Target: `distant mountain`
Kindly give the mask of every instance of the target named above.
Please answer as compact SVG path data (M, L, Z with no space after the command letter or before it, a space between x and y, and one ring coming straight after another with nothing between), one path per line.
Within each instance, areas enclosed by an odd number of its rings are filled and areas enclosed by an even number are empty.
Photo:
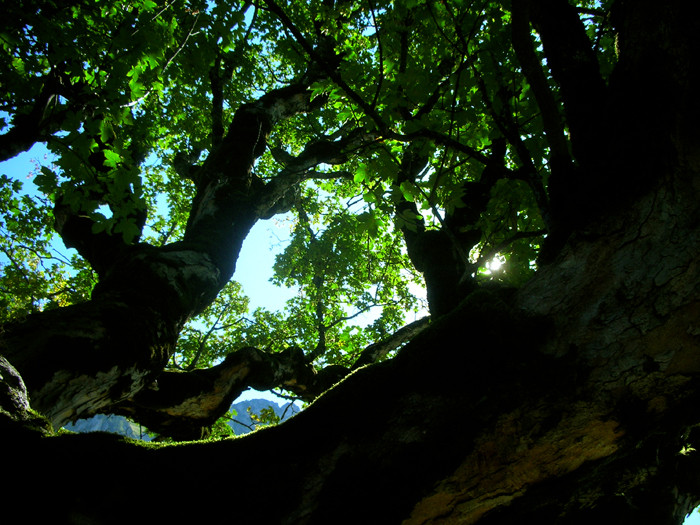
M283 421L302 410L299 406L289 403L282 406L271 400L259 398L234 403L231 407L237 413L229 423L236 435L243 435L255 429L256 424L251 417L251 413L259 417L264 409L272 408L275 414ZM71 431L84 433L98 431L115 433L136 439L148 440L152 439L147 433L147 429L121 416L113 415L98 415L91 418L78 420L73 424L67 424L64 428Z
M98 415L88 419L81 419L73 423L66 424L64 428L70 431L83 433L92 432L107 432L119 434L127 437L149 441L151 438L147 433L147 429L138 424L133 422L126 418L116 415Z
M265 408L272 408L277 416L283 421L295 414L301 411L300 407L291 403L287 403L282 406L270 400L260 398L240 402L233 404L231 408L237 413L229 423L236 435L242 435L249 432L255 428L255 424L252 420L251 413L259 416Z

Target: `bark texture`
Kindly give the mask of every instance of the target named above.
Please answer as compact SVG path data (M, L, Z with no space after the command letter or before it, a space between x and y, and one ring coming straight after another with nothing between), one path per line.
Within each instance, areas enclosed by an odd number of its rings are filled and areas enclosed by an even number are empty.
M235 516L242 522L264 518L269 523L514 523L530 520L552 523L583 523L611 515L621 522L676 523L697 503L696 453L681 448L692 443L691 427L697 422L700 385L699 267L695 259L700 240L693 222L700 185L697 178L676 183L673 191L655 192L620 216L616 234L607 223L599 226L609 233L572 243L558 261L545 269L523 290L480 290L409 343L394 360L360 369L322 396L308 409L282 425L240 439L151 450L107 436L69 436L10 443L30 450L48 468L70 473L59 488L50 480L31 483L59 507L103 523L117 523L144 503L146 517L156 519L222 519L226 512L219 504L202 506L196 501L226 502L232 497L247 503ZM147 491L133 491L134 471L186 484L193 505L168 505L172 489L169 483L153 483ZM118 464L98 486L83 472L105 455ZM219 480L220 472L246 473L242 482ZM347 416L359 407L369 407L359 422ZM113 504L126 499L134 503L128 511ZM29 509L27 516L43 516L45 507Z

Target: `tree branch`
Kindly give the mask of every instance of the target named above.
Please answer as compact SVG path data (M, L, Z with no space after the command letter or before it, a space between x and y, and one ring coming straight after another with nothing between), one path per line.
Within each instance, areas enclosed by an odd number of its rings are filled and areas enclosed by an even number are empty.
M590 162L596 157L600 157L600 131L603 124L602 113L606 107L607 90L601 75L598 61L584 27L575 8L565 0L546 0L532 3L530 11L531 18L542 40L547 61L553 76L559 85L570 131L574 155L580 163ZM516 22L520 24L524 23L516 1ZM543 110L549 110L546 102ZM519 45L521 55L524 47ZM544 96L539 87L539 96Z
M324 99L311 99L311 93L303 82L270 91L254 102L244 104L236 111L226 134L218 147L214 149L197 171L197 190L187 222L184 238L185 243L197 245L198 249L206 251L220 270L222 285L230 278L235 268L235 261L241 245L250 228L271 206L253 185L255 179L252 173L253 162L265 151L268 136L276 124L297 114L314 110Z
M176 372L163 372L150 389L144 389L131 399L116 407L113 412L133 419L144 425L152 431L178 439L198 439L206 435L210 426L230 408L231 403L245 390L250 387L260 390L268 390L278 387L293 392L300 398L310 401L332 386L350 371L346 368L332 366L317 372L305 357L301 349L292 347L278 353L271 353L252 347L246 347L232 353L220 364L211 368L184 373Z
M430 317L425 317L403 327L389 337L364 349L355 364L350 368L334 364L317 371L302 350L293 346L277 354L252 347L244 347L228 355L222 363L211 368L184 373L180 372L163 372L152 386L119 405L113 412L133 419L144 425L152 431L179 439L197 439L206 435L209 427L229 410L231 404L247 387L262 391L280 388L293 393L297 398L312 401L352 371L380 360L393 350L408 342L429 325Z
M320 66L326 76L341 88L349 98L359 106L362 110L375 124L380 133L388 132L388 127L374 107L363 99L361 95L351 88L338 72L339 57L336 55L329 57L324 56L315 49L308 41L280 6L276 4L273 0L263 0L270 10L276 15L285 28L289 30L297 41L312 60L312 61Z
M517 240L539 237L543 236L547 234L547 230L538 230L536 231L522 231L514 233L513 235L492 247L486 254L481 254L478 259L476 265L479 266L483 266L488 261L492 259L501 251Z
M548 196L541 178L535 166L528 148L523 141L521 129L513 115L508 111L497 112L483 78L478 69L474 66L473 70L485 104L491 114L495 124L513 148L522 165L518 170L514 172L508 169L503 165L499 168L504 177L523 180L530 187L543 220L548 229L552 229L551 207ZM501 89L495 96L500 98L501 106L507 109L508 103ZM566 164L562 162L556 165L560 168ZM557 174L563 170L558 169Z
M100 277L104 276L112 265L128 248L121 235L113 235L104 230L96 233L92 230L96 223L91 218L73 212L69 206L59 201L54 208L53 212L55 220L54 227L67 247L76 249L81 256L87 261Z
M530 32L529 14L530 0L515 0L512 4L512 41L514 50L521 64L524 73L532 89L536 101L540 109L544 130L552 151L551 160L555 171L560 163L566 166L570 163L569 147L564 134L563 118L544 74L538 58L535 53Z
M304 150L296 157L280 153L279 149L275 151L276 158L285 166L280 172L263 186L258 189L258 195L256 199L257 213L263 218L268 218L282 211L287 211L292 206L287 197L290 190L306 179L315 178L333 178L346 176L347 172L324 174L320 174L310 171L321 164L337 164L345 162L349 156L376 144L381 138L379 134L355 129L338 140L330 140L324 138L308 143Z
M430 325L431 318L426 316L401 328L389 337L385 339L370 345L363 350L358 358L351 368L354 370L371 363L376 363L388 355L388 353L398 348L414 338Z

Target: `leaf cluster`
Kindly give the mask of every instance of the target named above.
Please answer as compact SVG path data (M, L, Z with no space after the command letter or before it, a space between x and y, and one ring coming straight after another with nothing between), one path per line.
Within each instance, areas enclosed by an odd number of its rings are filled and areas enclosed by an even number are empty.
M56 250L53 245L55 235L49 216L46 212L46 203L24 192L20 181L10 179L7 175L0 175L0 323L19 319L31 313L68 305L87 300L97 278L87 264L74 254L69 258Z
M182 239L203 164L223 139L236 111L271 90L307 78L312 97L323 101L316 110L286 120L273 129L265 152L255 161L253 179L258 184L292 181L291 238L275 261L273 283L298 290L283 312L249 311L244 290L232 280L203 314L186 326L170 365L183 370L212 365L241 343L277 350L299 345L316 364L350 364L365 346L388 335L423 307L421 277L408 257L402 230L447 230L449 218L470 207L472 183L487 185L487 201L473 222L458 225L452 236L478 232L469 255L477 277L521 284L531 275L547 226L551 148L538 95L513 47L511 3L483 1L359 1L261 2L181 0L112 0L98 3L24 2L8 6L0 36L0 108L5 141L20 150L24 141L46 143L53 157L34 179L40 196L25 195L16 180L0 179L3 320L33 311L86 300L95 278L85 262L75 257L56 262L51 206L59 205L93 221L93 231L121 236L127 244L147 243L159 246ZM607 2L575 1L606 78L616 61ZM549 71L537 32L529 31L532 50L545 78L544 85L559 109L561 94ZM413 178L400 177L407 154L419 150L426 166ZM337 155L322 157L313 165L295 168L328 145ZM558 112L565 149L569 148L567 124ZM494 159L494 143L507 144L502 159ZM499 160L499 175L491 179L486 169ZM497 273L490 268L495 257L504 264Z

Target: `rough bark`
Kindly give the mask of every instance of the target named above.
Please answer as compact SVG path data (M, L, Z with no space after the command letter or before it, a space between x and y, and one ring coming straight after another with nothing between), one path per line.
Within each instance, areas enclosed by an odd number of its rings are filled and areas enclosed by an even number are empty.
M422 332L429 325L430 317L425 317L404 327L384 340L372 344L366 347L352 366L330 365L317 371L311 359L302 349L294 347L275 353L252 347L245 347L229 354L223 362L211 368L184 373L166 371L159 375L156 382L122 402L110 407L112 413L126 416L146 426L150 431L179 440L193 440L207 437L212 425L228 411L233 401L248 388L264 391L281 387L303 401L311 402L356 369L382 360L390 352L395 350Z
M410 340L428 326L430 318L424 318L404 327L388 338L367 347L352 366L330 365L318 370L301 348L291 347L277 353L272 353L252 347L245 347L230 353L223 362L213 367L188 373L163 372L150 388L144 389L123 402L110 407L112 413L124 415L146 426L150 431L179 440L189 440L207 438L212 425L227 412L235 399L248 388L264 391L281 387L303 401L311 402L356 369L379 361L389 353Z
M58 508L103 523L116 523L144 504L144 519L223 519L225 506L194 503L204 500L223 503L233 497L244 503L234 517L242 522L264 519L276 523L513 523L531 520L552 523L582 523L605 516L636 523L675 523L699 501L695 479L696 453L680 454L688 429L699 420L700 356L698 352L700 267L695 259L700 243L697 227L700 178L683 173L633 207L590 230L521 290L483 290L473 293L455 312L438 320L391 361L359 369L301 413L280 426L239 439L150 450L106 436L70 436L9 444L28 449L48 470L67 472L59 488L49 479L31 484L48 498L45 506L28 509L25 517L42 517ZM176 480L190 497L193 505L168 505L173 489L170 483L152 483L147 492L133 489L133 472L146 472L163 480ZM98 486L85 473L105 455L117 464ZM246 473L241 481L220 481L215 472ZM125 499L134 505L127 510L114 504ZM347 416L362 408L361 422Z

